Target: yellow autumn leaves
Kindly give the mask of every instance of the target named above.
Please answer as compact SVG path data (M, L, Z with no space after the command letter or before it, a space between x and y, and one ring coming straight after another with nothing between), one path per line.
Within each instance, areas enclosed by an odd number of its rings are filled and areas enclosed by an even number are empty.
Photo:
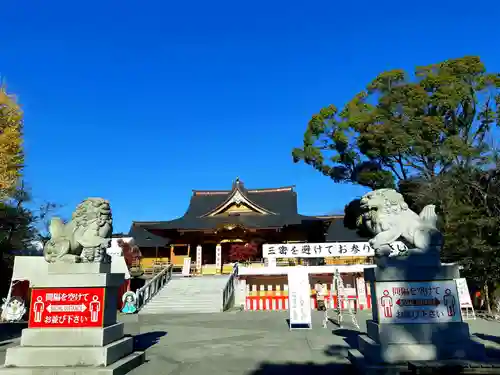
M0 88L0 200L5 199L17 184L21 175L24 161L23 148L23 113L14 96L8 94L6 88L3 84Z

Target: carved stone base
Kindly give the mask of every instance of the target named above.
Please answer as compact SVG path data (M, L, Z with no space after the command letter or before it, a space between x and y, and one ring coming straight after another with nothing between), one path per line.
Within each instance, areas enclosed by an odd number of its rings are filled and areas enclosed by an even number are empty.
M48 263L48 271L49 275L58 274L62 275L75 274L104 274L111 273L111 264L101 263L75 263L71 264L59 263Z
M18 346L7 350L5 365L7 367L64 367L85 366L89 367L108 366L133 352L133 339L129 337L123 337L115 341L104 346L68 346L64 347ZM71 330L67 330L67 336L65 340L69 344L73 344L71 340Z
M365 269L364 274L365 280L370 283L384 281L414 281L451 280L460 278L459 267L456 265L444 265L434 266L436 265L418 266L411 262L413 261L393 259L392 264L385 267L378 267Z
M123 375L127 374L135 368L143 364L145 360L145 356L144 352L134 352L106 367L89 367L85 366L65 367L10 367L0 366L0 374L3 375Z
M71 344L74 346L94 347L105 346L124 337L124 323L117 323L103 328L75 328L71 329ZM64 328L27 328L22 331L21 342L21 347L34 347L38 346L45 347L66 347L68 338L68 329Z
M483 345L468 339L467 342L451 342L446 345L414 342L412 343L386 344L382 344L373 340L367 336L359 336L359 350L364 356L368 363L381 364L402 364L409 361L429 361L454 359L485 360L485 349Z
M94 328L30 328L23 330L20 346L8 348L6 352L5 366L0 368L0 374L61 375L112 375L125 374L144 362L144 352L133 352L133 338L124 336L123 323L117 323L117 307L118 289L125 279L123 274L110 273L110 265L97 263L63 264L55 263L49 265L47 275L38 279L34 288L77 288L81 287L92 288L105 288L105 294L102 327Z
M468 324L462 321L435 322L431 320L420 323L391 321L383 323L379 322L379 307L383 311L379 304L379 298L375 284L380 283L401 282L402 285L412 282L451 282L460 277L458 265L436 265L426 263L425 256L410 255L404 259L388 258L385 267L378 267L364 270L365 280L371 284L372 298L372 320L367 321L367 335L358 336L358 349L352 349L349 354L352 363L361 369L387 369L388 373L397 373L398 369L405 368L408 361L423 361L457 359L482 360L486 358L484 346L471 338ZM396 306L396 300L391 300ZM410 259L416 259L415 263Z
M440 267L441 265L439 252L435 251L426 253L422 253L422 251L417 249L407 249L407 255L401 256L375 256L375 263L378 267L382 268L395 267L405 267L410 263L413 268L418 267Z
M412 324L383 324L368 320L367 325L367 336L360 336L358 344L361 352L365 355L370 362L381 363L398 363L413 360L437 360L454 358L454 359L485 360L485 349L483 345L471 339L468 323Z

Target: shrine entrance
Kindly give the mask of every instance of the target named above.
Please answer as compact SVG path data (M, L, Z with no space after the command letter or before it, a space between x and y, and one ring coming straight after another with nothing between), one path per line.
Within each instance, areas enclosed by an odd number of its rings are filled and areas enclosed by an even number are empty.
M202 265L215 265L216 261L216 244L214 243L204 243L202 246Z

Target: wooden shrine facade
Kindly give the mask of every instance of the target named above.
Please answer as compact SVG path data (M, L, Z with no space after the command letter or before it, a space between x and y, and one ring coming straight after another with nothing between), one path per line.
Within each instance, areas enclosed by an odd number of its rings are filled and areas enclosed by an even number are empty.
M143 222L133 222L129 235L133 237L141 250L143 267L160 266L169 262L176 267L182 267L185 257L191 257L197 273L211 274L230 272L230 249L233 243L257 246L258 252L254 260L262 259L261 247L265 243L320 242L327 240L329 235L345 237L337 240L353 241L356 234L338 223L342 222L341 217L321 217L300 215L297 211L297 195L293 186L263 189L247 189L241 180L235 179L231 190L194 190L187 211L182 217L169 221Z

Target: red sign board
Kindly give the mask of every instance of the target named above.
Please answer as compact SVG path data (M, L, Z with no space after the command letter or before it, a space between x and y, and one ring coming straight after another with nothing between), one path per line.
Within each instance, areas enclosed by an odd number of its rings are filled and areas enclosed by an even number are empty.
M42 289L32 289L29 318L29 328L80 328L103 327L105 292L104 288L44 288Z

